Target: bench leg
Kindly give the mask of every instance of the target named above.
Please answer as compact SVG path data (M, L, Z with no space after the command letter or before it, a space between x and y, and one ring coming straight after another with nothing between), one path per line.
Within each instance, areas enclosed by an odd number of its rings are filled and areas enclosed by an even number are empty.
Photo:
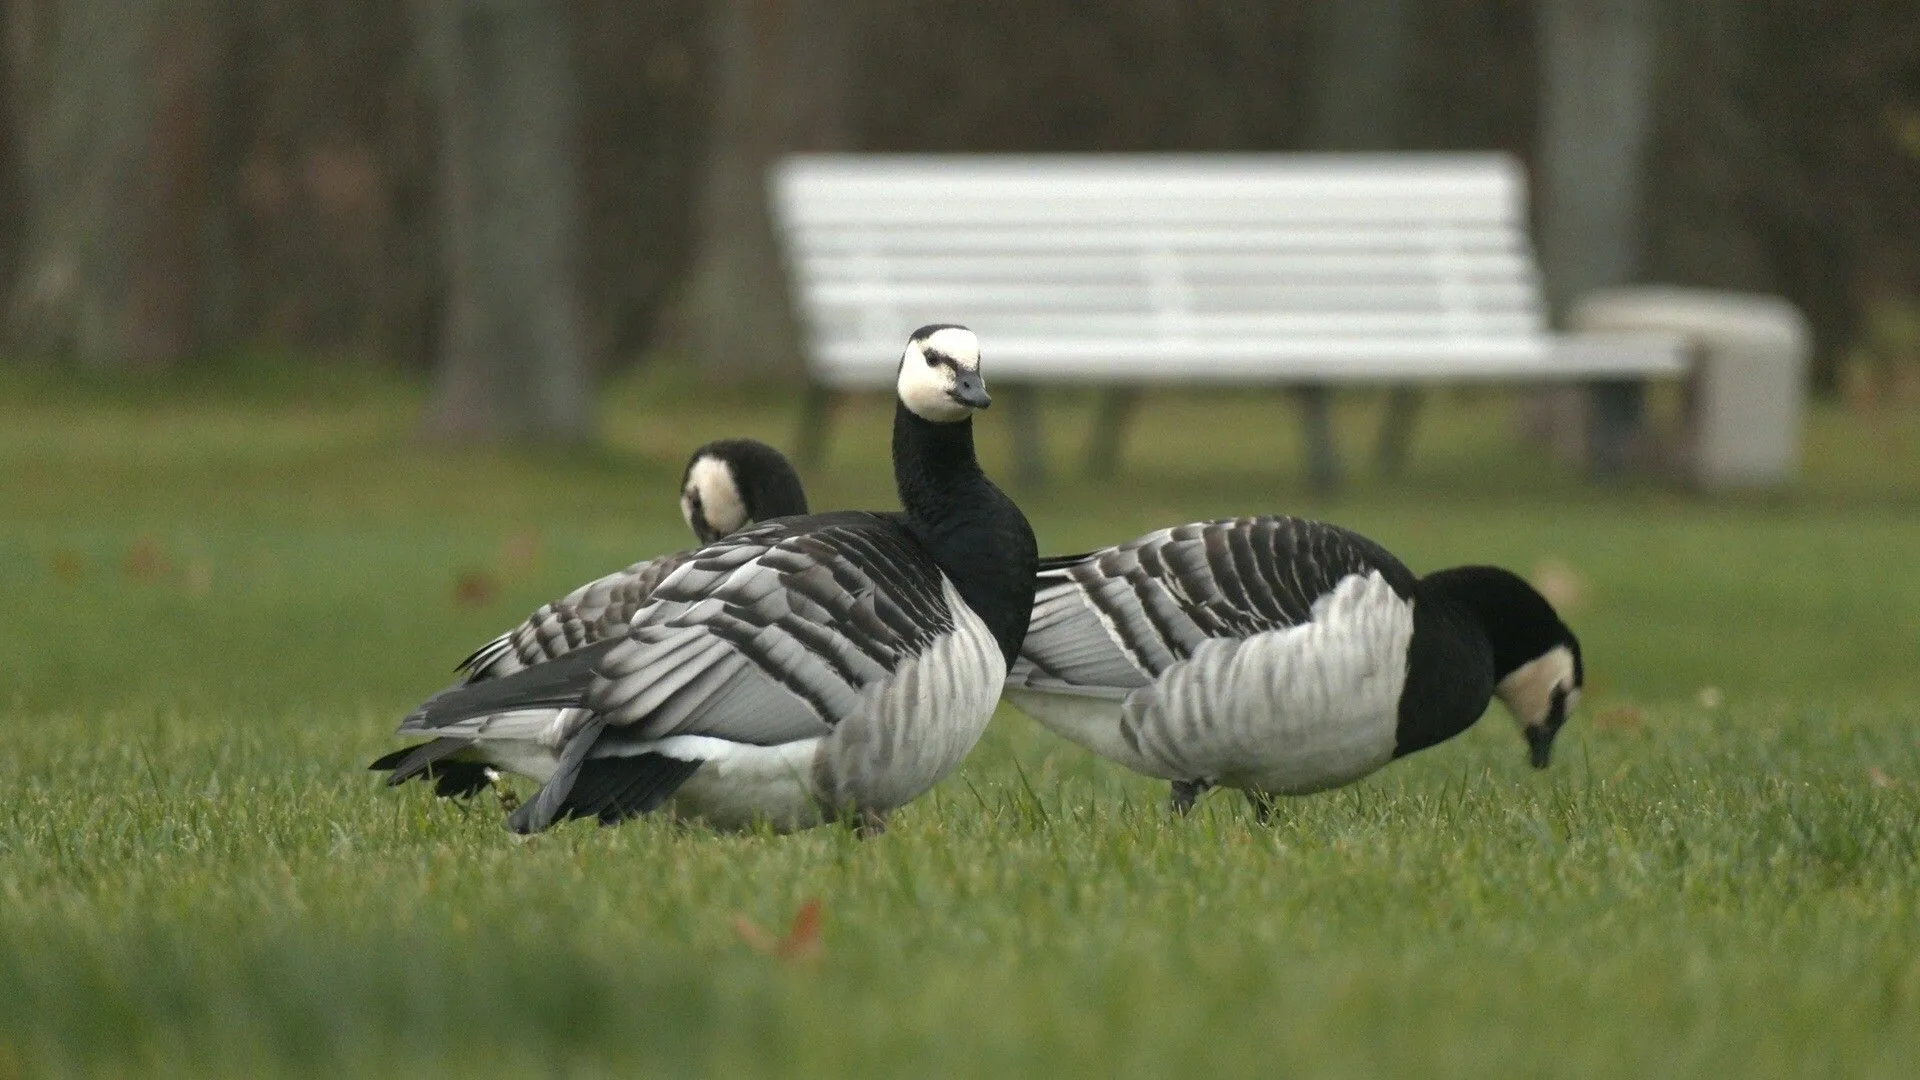
M1403 473L1408 449L1423 395L1420 388L1412 386L1395 386L1389 390L1376 447L1376 466L1381 475L1388 478L1397 478Z
M822 383L809 383L803 396L799 426L795 442L797 456L804 465L817 466L822 462L828 441L828 431L837 397L833 388Z
M1313 490L1323 493L1333 491L1340 483L1340 468L1331 430L1330 410L1331 392L1326 385L1312 385L1299 388L1297 394L1302 410L1305 449L1309 481Z
M1105 479L1114 476L1124 427L1132 415L1139 399L1139 390L1130 386L1103 390L1096 410L1087 448L1086 471L1092 477Z
M1644 388L1640 382L1606 381L1588 384L1589 414L1587 449L1589 468L1596 476L1614 476L1624 473L1632 464L1640 442L1644 420Z
M999 392L1008 411L1016 481L1023 487L1036 488L1044 484L1046 470L1038 417L1038 397L1035 387L1015 384Z

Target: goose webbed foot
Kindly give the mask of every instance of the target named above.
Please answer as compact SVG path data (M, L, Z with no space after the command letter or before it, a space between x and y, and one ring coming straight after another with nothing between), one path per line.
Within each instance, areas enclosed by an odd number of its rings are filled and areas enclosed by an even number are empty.
M1177 816L1183 816L1191 810L1199 796L1212 786L1207 780L1176 780L1172 782L1169 806L1170 812Z
M511 787L503 774L489 769L489 783L503 812L509 814L515 811L521 804L521 800L517 792Z
M886 830L888 822L888 815L886 811L862 809L857 812L854 828L855 836L862 840L873 839L883 834Z

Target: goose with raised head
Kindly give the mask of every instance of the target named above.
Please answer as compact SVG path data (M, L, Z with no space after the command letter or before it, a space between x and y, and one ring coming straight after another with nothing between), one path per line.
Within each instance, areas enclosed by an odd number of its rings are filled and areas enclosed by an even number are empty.
M400 733L469 740L475 759L540 780L541 790L509 816L510 828L532 833L571 816L610 822L658 809L723 828L761 822L787 830L850 817L867 833L955 768L984 731L1028 627L1038 555L1025 515L982 473L974 452L972 414L989 405L976 337L964 327L936 324L911 335L897 370L892 460L903 512L845 512L781 519L747 529L698 550L658 585L623 633L501 678L457 685L430 699L403 722Z
M1051 730L1135 771L1173 781L1173 808L1184 812L1205 789L1217 785L1243 789L1264 821L1274 797L1332 789L1465 731L1497 696L1517 720L1535 767L1548 765L1554 739L1579 697L1585 678L1579 642L1547 600L1521 578L1497 567L1467 566L1416 577L1401 561L1369 539L1337 526L1287 516L1231 518L1176 526L1089 554L1043 560L1029 634L1007 680L1006 699Z
M662 580L694 555L690 550L646 559L580 586L562 598L544 604L521 623L468 655L456 668L471 683L505 676L622 632ZM684 467L679 491L682 516L700 544L709 544L755 522L807 513L808 506L801 480L788 459L773 447L751 438L714 439L695 450ZM483 790L491 783L492 769L482 761L468 760L469 740L445 738L392 752L371 763L370 769L389 771L388 784L395 785L417 777L432 780L440 796L468 796Z

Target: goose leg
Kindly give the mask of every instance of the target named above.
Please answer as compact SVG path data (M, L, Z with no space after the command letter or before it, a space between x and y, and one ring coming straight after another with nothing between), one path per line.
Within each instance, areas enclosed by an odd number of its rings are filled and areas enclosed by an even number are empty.
M506 781L505 777L497 772L489 770L489 782L501 808L504 813L510 814L519 807L521 801L519 795Z
M1248 800L1254 811L1257 822L1262 826L1269 824L1276 806L1276 800L1274 796L1268 793L1248 789L1245 793Z
M1170 812L1177 816L1183 816L1191 810L1199 796L1212 786L1209 782L1202 780L1176 780L1171 783L1171 795L1169 804Z
M872 839L883 834L887 827L887 811L863 809L858 812L855 830L856 837L862 840Z

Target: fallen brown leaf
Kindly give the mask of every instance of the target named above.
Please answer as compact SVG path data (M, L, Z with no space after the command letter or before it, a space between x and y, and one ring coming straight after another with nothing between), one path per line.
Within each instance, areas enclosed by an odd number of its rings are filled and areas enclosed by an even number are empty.
M493 578L483 570L472 568L465 568L456 575L453 585L453 598L457 607L480 607L490 602L497 592L497 586Z
M135 540L123 561L122 571L129 579L143 584L156 582L171 573L171 563L161 546L151 538L143 537Z
M1604 710L1595 716L1593 723L1595 730L1625 733L1636 733L1643 730L1645 718L1641 709L1630 705L1621 705Z
M1875 787L1883 789L1892 789L1900 786L1901 782L1877 766L1871 766L1866 771L1869 780Z
M821 932L823 921L823 904L816 898L808 901L798 910L780 952L781 960L805 959L818 955L822 949Z
M786 934L779 938L741 914L735 914L733 922L735 931L751 949L784 962L807 960L818 956L822 950L821 931L823 920L823 904L817 897L807 901L799 908Z

